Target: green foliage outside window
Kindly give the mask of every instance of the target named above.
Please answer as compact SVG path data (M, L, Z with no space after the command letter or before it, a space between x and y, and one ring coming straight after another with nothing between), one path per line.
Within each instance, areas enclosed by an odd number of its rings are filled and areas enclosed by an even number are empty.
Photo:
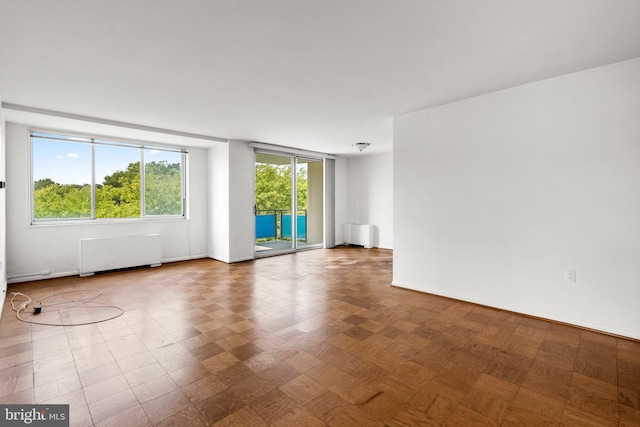
M256 205L258 210L290 210L291 206L291 167L288 165L276 165L261 163L256 163ZM303 210L307 208L307 191L308 187L307 176L307 168L299 168L297 175L297 205L299 210Z
M63 218L61 219L78 218L91 218L91 190L90 185L63 185L53 182L49 179L35 181L34 188L34 214L36 219Z
M91 218L91 188L90 184L80 185L67 184L61 185L47 178L34 182L34 219L48 219ZM136 162L129 164L126 170L117 172L105 177L102 185L96 185L96 218L129 218L140 217L140 163ZM182 215L182 201L180 164L161 161L145 163L145 206L147 215Z
M118 171L104 178L103 185L96 186L96 218L134 218L140 216L140 171L139 162L130 163L125 171Z
M180 163L171 163L164 161L146 163L145 168L145 215L182 215L181 184Z

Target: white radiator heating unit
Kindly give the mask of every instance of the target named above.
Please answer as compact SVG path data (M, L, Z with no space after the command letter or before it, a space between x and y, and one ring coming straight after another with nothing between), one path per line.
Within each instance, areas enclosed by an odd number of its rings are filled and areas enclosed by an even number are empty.
M145 235L124 236L103 238L88 238L80 240L80 250L79 269L80 276L90 276L97 272L149 265L153 267L160 266L162 257L162 243L161 234L149 234Z
M344 229L345 239L345 243L351 245L360 245L366 248L373 248L373 226L366 224L362 224L346 223Z

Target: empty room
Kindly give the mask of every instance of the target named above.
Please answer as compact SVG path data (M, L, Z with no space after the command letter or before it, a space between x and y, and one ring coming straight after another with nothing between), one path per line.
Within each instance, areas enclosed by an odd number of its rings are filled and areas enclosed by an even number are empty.
M134 1L0 0L0 425L121 426L640 426L640 3L633 0L500 1L238 0Z

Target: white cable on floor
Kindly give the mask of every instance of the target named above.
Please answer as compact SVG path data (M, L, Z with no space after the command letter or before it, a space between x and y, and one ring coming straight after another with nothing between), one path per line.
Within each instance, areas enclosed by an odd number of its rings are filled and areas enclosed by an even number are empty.
M93 324L115 319L123 314L125 310L111 304L94 301L102 295L102 291L95 289L76 290L64 291L50 294L36 301L41 309L45 307L55 307L61 315L60 306L66 305L66 308L71 308L83 306L85 308L107 307L117 310L118 313L105 319L95 320L85 322L71 323L55 323L41 322L25 319L19 315L34 301L27 295L20 292L12 292L12 297L10 301L13 311L16 312L16 316L19 320L27 323L51 326L77 326ZM46 304L41 303L49 298L64 294L79 292L91 292L97 295L81 299L57 302ZM14 303L14 299L18 296L23 296L28 300L24 302L16 309ZM96 304L92 306L87 304Z

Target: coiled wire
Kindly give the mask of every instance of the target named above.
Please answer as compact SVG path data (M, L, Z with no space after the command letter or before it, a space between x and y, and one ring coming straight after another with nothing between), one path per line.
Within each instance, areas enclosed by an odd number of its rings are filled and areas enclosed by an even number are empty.
M64 310L78 307L87 308L102 308L106 307L116 310L115 314L107 317L95 320L65 323L65 322L56 323L26 319L20 315L33 303L32 298L25 294L20 292L12 292L12 297L10 301L13 310L16 314L17 319L23 322L34 324L52 326L75 326L88 325L103 322L114 319L124 314L124 310L121 308L108 303L96 301L102 294L102 291L95 289L85 289L81 290L72 290L53 293L36 300L38 306L42 307L42 312L48 312L44 307L55 307L62 321L63 319ZM88 292L96 294L85 298L56 302L42 303L49 299L61 295L73 293L81 293ZM20 296L27 299L23 302L16 308L14 302L15 298Z

